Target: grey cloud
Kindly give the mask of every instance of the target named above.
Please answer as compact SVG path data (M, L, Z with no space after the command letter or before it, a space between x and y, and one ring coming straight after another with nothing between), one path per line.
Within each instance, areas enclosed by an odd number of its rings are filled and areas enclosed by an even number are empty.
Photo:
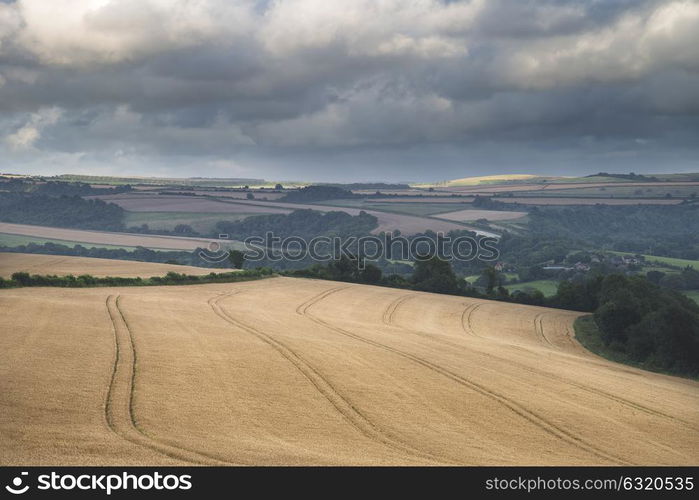
M0 170L132 172L169 171L168 175L204 175L202 164L219 177L227 167L233 176L248 171L259 177L337 179L357 178L427 180L500 170L518 172L623 170L648 171L687 169L696 164L699 139L699 2L682 0L604 1L543 0L539 2L504 0L448 2L433 0L415 2L355 0L328 2L319 0L163 2L159 0L95 2L66 0L58 10L52 2L21 0L0 5Z

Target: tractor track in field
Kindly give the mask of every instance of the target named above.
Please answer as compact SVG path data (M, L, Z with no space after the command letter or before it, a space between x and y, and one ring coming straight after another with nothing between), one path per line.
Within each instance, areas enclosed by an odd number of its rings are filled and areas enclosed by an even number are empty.
M376 442L395 450L437 463L445 463L444 459L417 449L392 436L380 428L359 410L347 397L342 395L324 375L297 352L284 343L259 329L242 322L232 316L218 304L221 300L230 296L230 293L209 299L208 303L214 313L230 324L254 336L271 347L294 366L334 408L348 423L364 436Z
M479 303L475 303L467 306L462 313L461 319L461 323L462 327L466 333L476 337L482 337L478 335L472 325L472 316L483 304Z
M400 305L411 297L408 295L404 295L393 301L389 306L384 312L382 319L383 323L387 325L392 324L394 315Z
M347 287L337 287L323 292L300 305L297 309L297 313L308 318L312 321L340 334L393 353L399 356L412 361L498 403L546 433L579 449L610 462L618 464L631 465L628 461L610 454L578 437L513 400L482 385L455 373L426 359L416 355L359 335L331 324L309 312L311 307L330 295Z
M534 321L534 329L536 333L538 338L542 341L543 344L546 344L552 347L555 347L544 333L543 323L543 319L544 313L538 313L534 318L533 323Z
M689 422L635 402L588 385L582 384L560 376L541 370L537 369L516 361L492 354L467 348L465 345L412 329L397 325L392 321L397 310L407 297L403 297L394 301L388 306L387 311L391 311L386 324L418 336L460 349L467 349L471 353L511 366L515 366L530 373L548 378L566 384L607 399L655 417L667 419L681 424L691 429L699 431L698 427ZM476 333L470 321L472 315L482 304L470 304L463 310L461 326L467 335L485 338ZM570 337L570 331L567 329L567 336L575 346L574 342Z
M106 307L113 328L115 353L110 382L108 388L104 406L104 415L106 423L110 430L120 437L132 443L152 450L170 458L200 465L218 465L231 463L216 457L200 452L188 449L177 444L166 442L149 435L137 422L134 409L134 394L137 364L137 353L133 335L120 306L120 296L109 295L106 300Z

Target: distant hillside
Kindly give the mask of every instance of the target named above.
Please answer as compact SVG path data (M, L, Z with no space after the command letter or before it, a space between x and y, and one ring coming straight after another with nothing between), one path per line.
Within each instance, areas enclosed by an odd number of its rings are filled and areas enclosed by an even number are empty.
M520 184L542 184L601 183L654 182L674 181L678 182L699 181L699 174L686 173L682 174L648 174L599 172L585 176L544 176L529 174L509 174L467 177L430 183L415 184L411 186L420 188L437 187L447 188L452 187L462 187L507 184L507 185Z
M438 182L431 184L416 184L415 187L430 187L434 186L447 187L472 186L486 184L511 183L514 182L528 182L541 181L542 177L540 176L529 174L502 174L498 175L469 177Z
M65 182L80 182L102 184L120 185L124 184L145 185L170 185L210 187L226 187L251 185L249 186L266 184L265 179L239 178L205 178L201 177L187 178L169 178L147 177L118 177L63 174L50 179Z
M408 189L410 188L409 184L376 182L377 183L351 183L343 184L337 183L319 184L322 186L328 186L341 188L347 190L385 190Z

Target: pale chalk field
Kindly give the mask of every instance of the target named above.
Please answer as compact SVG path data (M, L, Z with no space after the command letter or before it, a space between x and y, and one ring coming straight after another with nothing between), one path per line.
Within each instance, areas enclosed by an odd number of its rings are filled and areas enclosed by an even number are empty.
M579 313L457 297L343 283L286 278L274 278L243 283L182 286L73 289L27 288L0 290L0 465L258 464L263 465L382 464L568 464L699 464L699 382L652 373L608 362L585 351L573 338L572 323Z

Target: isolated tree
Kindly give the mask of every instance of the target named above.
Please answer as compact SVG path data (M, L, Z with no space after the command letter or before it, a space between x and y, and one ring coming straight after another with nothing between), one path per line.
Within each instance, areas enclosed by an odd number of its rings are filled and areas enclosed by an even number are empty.
M339 259L329 262L327 267L330 278L339 281L357 281L359 270L358 260L354 257L350 257L342 254Z
M499 280L498 271L493 267L488 267L484 268L481 274L484 278L486 283L485 288L488 295L492 294Z
M659 284L661 280L665 277L666 273L659 271L653 270L646 272L646 276L648 280L655 284Z
M255 199L255 197L253 193L249 192L246 194L246 198L249 200L251 200Z
M459 281L448 261L443 260L436 256L422 259L415 261L414 270L412 280L415 289L430 292L455 294L460 292Z
M242 269L245 261L245 254L238 250L231 250L228 255L228 259L234 268L238 269Z
M179 224L174 227L174 232L178 234L194 234L195 232L191 226L187 224Z
M371 284L375 284L380 282L382 278L382 272L380 268L372 264L365 264L365 268L359 271L359 281L363 283Z
M274 189L277 190L283 190L284 188L282 184L278 183L276 184Z

